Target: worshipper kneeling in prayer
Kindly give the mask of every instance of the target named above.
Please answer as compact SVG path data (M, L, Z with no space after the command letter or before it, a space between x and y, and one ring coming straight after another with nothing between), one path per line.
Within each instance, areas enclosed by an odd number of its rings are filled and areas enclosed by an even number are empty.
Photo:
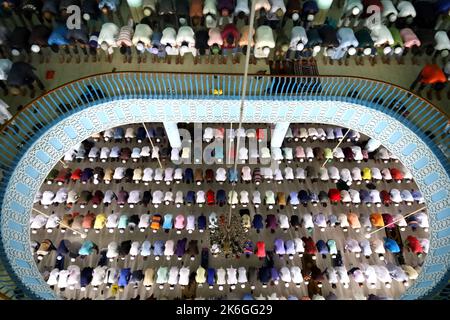
M179 49L180 54L177 58L177 64L180 63L182 64L184 61L184 54L189 52L193 55L194 59L197 53L195 49L195 41L194 36L195 34L192 28L188 26L183 26L179 28L178 33L176 39L176 43Z
M335 48L333 53L330 58L338 61L339 65L343 64L342 63L342 59L344 59L345 65L349 65L348 57L356 54L356 48L358 47L359 43L354 34L352 29L348 28L340 28L337 32L337 38L339 42L339 46Z
M268 63L268 59L271 51L275 46L275 41L272 29L268 26L263 25L256 28L255 39L255 47L254 52L255 58L262 58L266 59L266 63Z

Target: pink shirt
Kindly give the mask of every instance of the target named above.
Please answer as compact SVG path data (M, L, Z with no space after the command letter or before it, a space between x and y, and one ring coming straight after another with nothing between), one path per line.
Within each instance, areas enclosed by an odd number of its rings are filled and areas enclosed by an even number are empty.
M209 30L209 33L208 46L212 46L214 44L218 44L216 45L222 46L223 42L220 29L218 28L213 28Z
M177 215L175 219L175 223L174 225L176 229L182 229L184 228L184 224L185 220L184 216L180 214L181 215Z
M414 32L409 28L405 28L400 31L400 34L403 40L404 44L404 45L406 48L410 48L414 46L420 46L421 44L420 40L419 40Z

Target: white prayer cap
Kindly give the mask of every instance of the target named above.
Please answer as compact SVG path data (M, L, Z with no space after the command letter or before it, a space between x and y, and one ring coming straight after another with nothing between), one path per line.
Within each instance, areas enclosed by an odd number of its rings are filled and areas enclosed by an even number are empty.
M36 53L40 52L40 48L39 45L35 44L34 43L31 47L31 51L35 53Z
M372 49L370 48L365 48L363 51L364 55L370 55L372 51Z
M265 55L269 55L270 53L270 48L268 47L264 47L263 52Z
M354 48L353 46L348 49L348 54L352 56L356 54L356 48Z
M383 51L384 54L389 54L392 50L392 48L388 46L384 48Z
M88 13L84 13L83 15L83 19L88 21L89 19L90 21L90 15Z
M314 15L310 14L308 14L307 17L307 21L313 21L314 19Z
M295 22L296 21L299 19L299 14L297 13L293 13L292 18Z
M354 7L352 10L352 14L356 16L357 15L360 13L360 9L358 7Z
M13 56L19 56L20 54L19 50L15 49L11 49L13 50L11 52Z
M304 44L300 42L300 43L297 44L296 48L299 52L300 51L304 49Z

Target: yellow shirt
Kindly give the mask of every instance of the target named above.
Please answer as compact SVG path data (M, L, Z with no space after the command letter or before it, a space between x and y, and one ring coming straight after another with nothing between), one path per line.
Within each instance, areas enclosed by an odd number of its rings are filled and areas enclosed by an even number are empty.
M106 215L103 213L101 213L96 216L96 217L94 225L94 229L102 229L106 224Z
M365 180L370 180L372 179L371 172L370 168L366 167L362 169L362 179Z
M206 271L203 267L199 266L197 270L195 279L197 283L204 283L206 282L206 278L205 275Z

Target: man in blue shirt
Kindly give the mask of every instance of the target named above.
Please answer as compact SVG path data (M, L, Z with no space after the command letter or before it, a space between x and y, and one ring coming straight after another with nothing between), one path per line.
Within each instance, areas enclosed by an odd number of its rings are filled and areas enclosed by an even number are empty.
M164 245L165 245L164 241L160 240L157 240L154 244L154 248L153 252L155 256L162 256L164 253Z
M207 281L211 289L214 285L215 281L215 269L213 268L208 268L207 271Z
M121 269L119 278L118 283L120 290L123 291L124 287L126 287L127 286L131 276L131 269L129 268L125 268Z
M206 217L202 214L198 217L198 223L197 221L198 226L198 229L200 230L202 230L206 229ZM199 231L201 232L203 231Z
M184 183L189 184L193 182L194 177L193 170L190 168L186 168L184 174Z
M253 219L253 226L256 230L258 234L259 233L261 229L265 228L264 227L263 222L263 217L259 214L255 214L254 218Z
M229 183L235 184L236 183L239 181L238 171L233 168L230 168L228 171L228 175Z
M191 190L186 193L186 197L185 200L186 204L191 205L195 203L195 192Z
M69 46L70 42L67 37L68 31L69 31L65 25L60 25L55 27L50 35L48 39L48 44L52 50L52 51L56 53L60 53L60 63L65 63L65 55L69 55L66 62L69 64L72 58L68 45Z
M74 54L75 54L76 63L80 63L81 57L80 58L79 48L83 52L84 56L84 62L88 62L88 57L89 59L87 48L89 42L88 29L87 25L83 23L78 30L78 28L68 30L66 37L69 41Z
M93 268L89 267L85 267L81 272L80 277L80 282L81 290L83 290L84 291L86 287L87 286L91 283L93 276Z
M227 200L226 198L226 194L225 190L221 189L217 191L216 196L216 201L218 205L222 207L222 206L226 204Z

